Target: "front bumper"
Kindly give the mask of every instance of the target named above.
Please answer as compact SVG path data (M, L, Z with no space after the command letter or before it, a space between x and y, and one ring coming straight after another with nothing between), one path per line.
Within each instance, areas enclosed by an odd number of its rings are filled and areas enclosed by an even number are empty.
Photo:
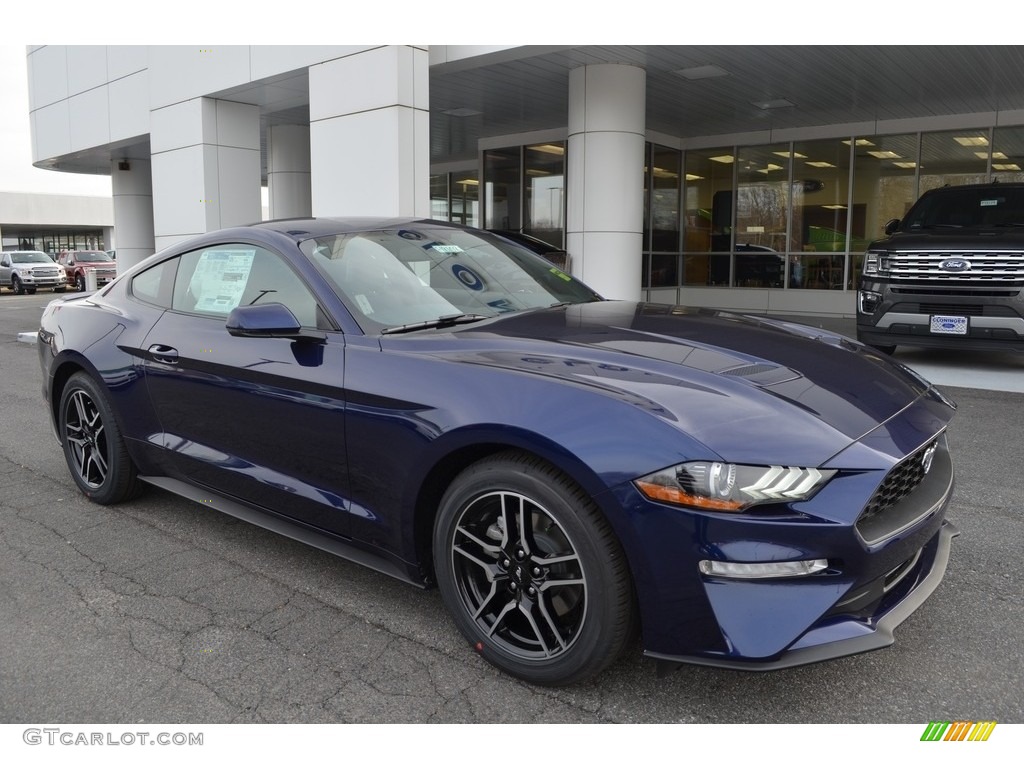
M859 341L875 346L901 345L936 348L965 348L996 350L1024 350L1024 291L1017 285L990 287L943 285L940 291L935 285L912 284L907 285L864 279L858 292L857 321L857 337ZM952 316L966 318L966 333L941 333L932 330L931 321L933 316Z
M66 278L59 276L47 276L19 275L19 278L24 286L33 288L60 287L66 285Z
M777 669L858 653L892 644L892 630L925 600L943 578L956 529L944 519L954 492L954 469L943 433L955 406L928 393L822 465L838 472L813 498L737 513L717 513L651 501L628 482L611 491L619 511L608 510L609 521L628 520L628 526L616 525L629 559L640 610L645 655L663 661L755 670ZM814 573L757 579L705 574L700 567L701 560L743 564L771 564L826 560L827 568Z
M950 555L952 539L960 533L950 522L944 521L938 532L921 551L913 567L904 575L897 588L884 597L876 610L869 616L837 616L824 619L808 630L783 653L769 660L740 659L727 655L672 655L648 651L644 654L660 661L701 665L749 671L771 671L809 664L878 649L894 643L894 629L916 611L939 585L944 575Z

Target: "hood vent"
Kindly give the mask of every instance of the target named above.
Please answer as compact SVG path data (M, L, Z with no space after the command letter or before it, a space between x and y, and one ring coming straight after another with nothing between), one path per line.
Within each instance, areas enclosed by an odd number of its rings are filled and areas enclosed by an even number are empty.
M762 363L755 363L738 366L717 371L719 374L732 376L745 379L758 386L769 387L800 378L800 374L787 367Z

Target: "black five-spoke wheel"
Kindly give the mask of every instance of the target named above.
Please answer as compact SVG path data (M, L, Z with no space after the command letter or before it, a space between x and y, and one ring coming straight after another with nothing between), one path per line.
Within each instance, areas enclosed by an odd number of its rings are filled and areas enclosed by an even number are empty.
M69 379L62 393L59 409L59 430L66 460L74 480L81 490L94 501L103 504L111 504L136 496L140 488L136 470L127 452L119 428L104 394L92 378L80 371Z
M442 503L435 532L435 560L441 593L461 630L483 656L502 669L531 682L553 685L570 683L594 675L617 658L631 634L633 622L632 588L622 552L611 530L584 493L567 478L544 463L518 454L506 454L474 464L455 479Z

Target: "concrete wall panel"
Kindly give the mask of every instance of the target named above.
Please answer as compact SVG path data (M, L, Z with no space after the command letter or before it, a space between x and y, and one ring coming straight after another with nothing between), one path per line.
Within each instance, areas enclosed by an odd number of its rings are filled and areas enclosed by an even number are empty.
M109 100L109 120L110 140L114 142L150 133L149 90L149 79L148 70L142 70L111 82L108 88Z
M109 112L108 87L104 85L73 96L68 100L69 108L69 144L73 150L85 149L109 144L111 139Z
M150 53L151 108L155 109L209 94L245 83L250 82L250 55L248 46L196 46L151 46Z
M107 46L67 46L67 75L69 95L79 94L99 87L108 83Z

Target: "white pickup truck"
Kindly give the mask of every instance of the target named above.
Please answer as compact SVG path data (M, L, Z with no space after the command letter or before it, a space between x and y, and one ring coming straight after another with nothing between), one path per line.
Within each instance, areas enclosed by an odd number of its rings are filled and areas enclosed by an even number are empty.
M43 251L14 251L0 253L0 288L9 287L17 294L34 294L38 288L51 288L56 292L64 291L68 282L64 268L57 264Z

